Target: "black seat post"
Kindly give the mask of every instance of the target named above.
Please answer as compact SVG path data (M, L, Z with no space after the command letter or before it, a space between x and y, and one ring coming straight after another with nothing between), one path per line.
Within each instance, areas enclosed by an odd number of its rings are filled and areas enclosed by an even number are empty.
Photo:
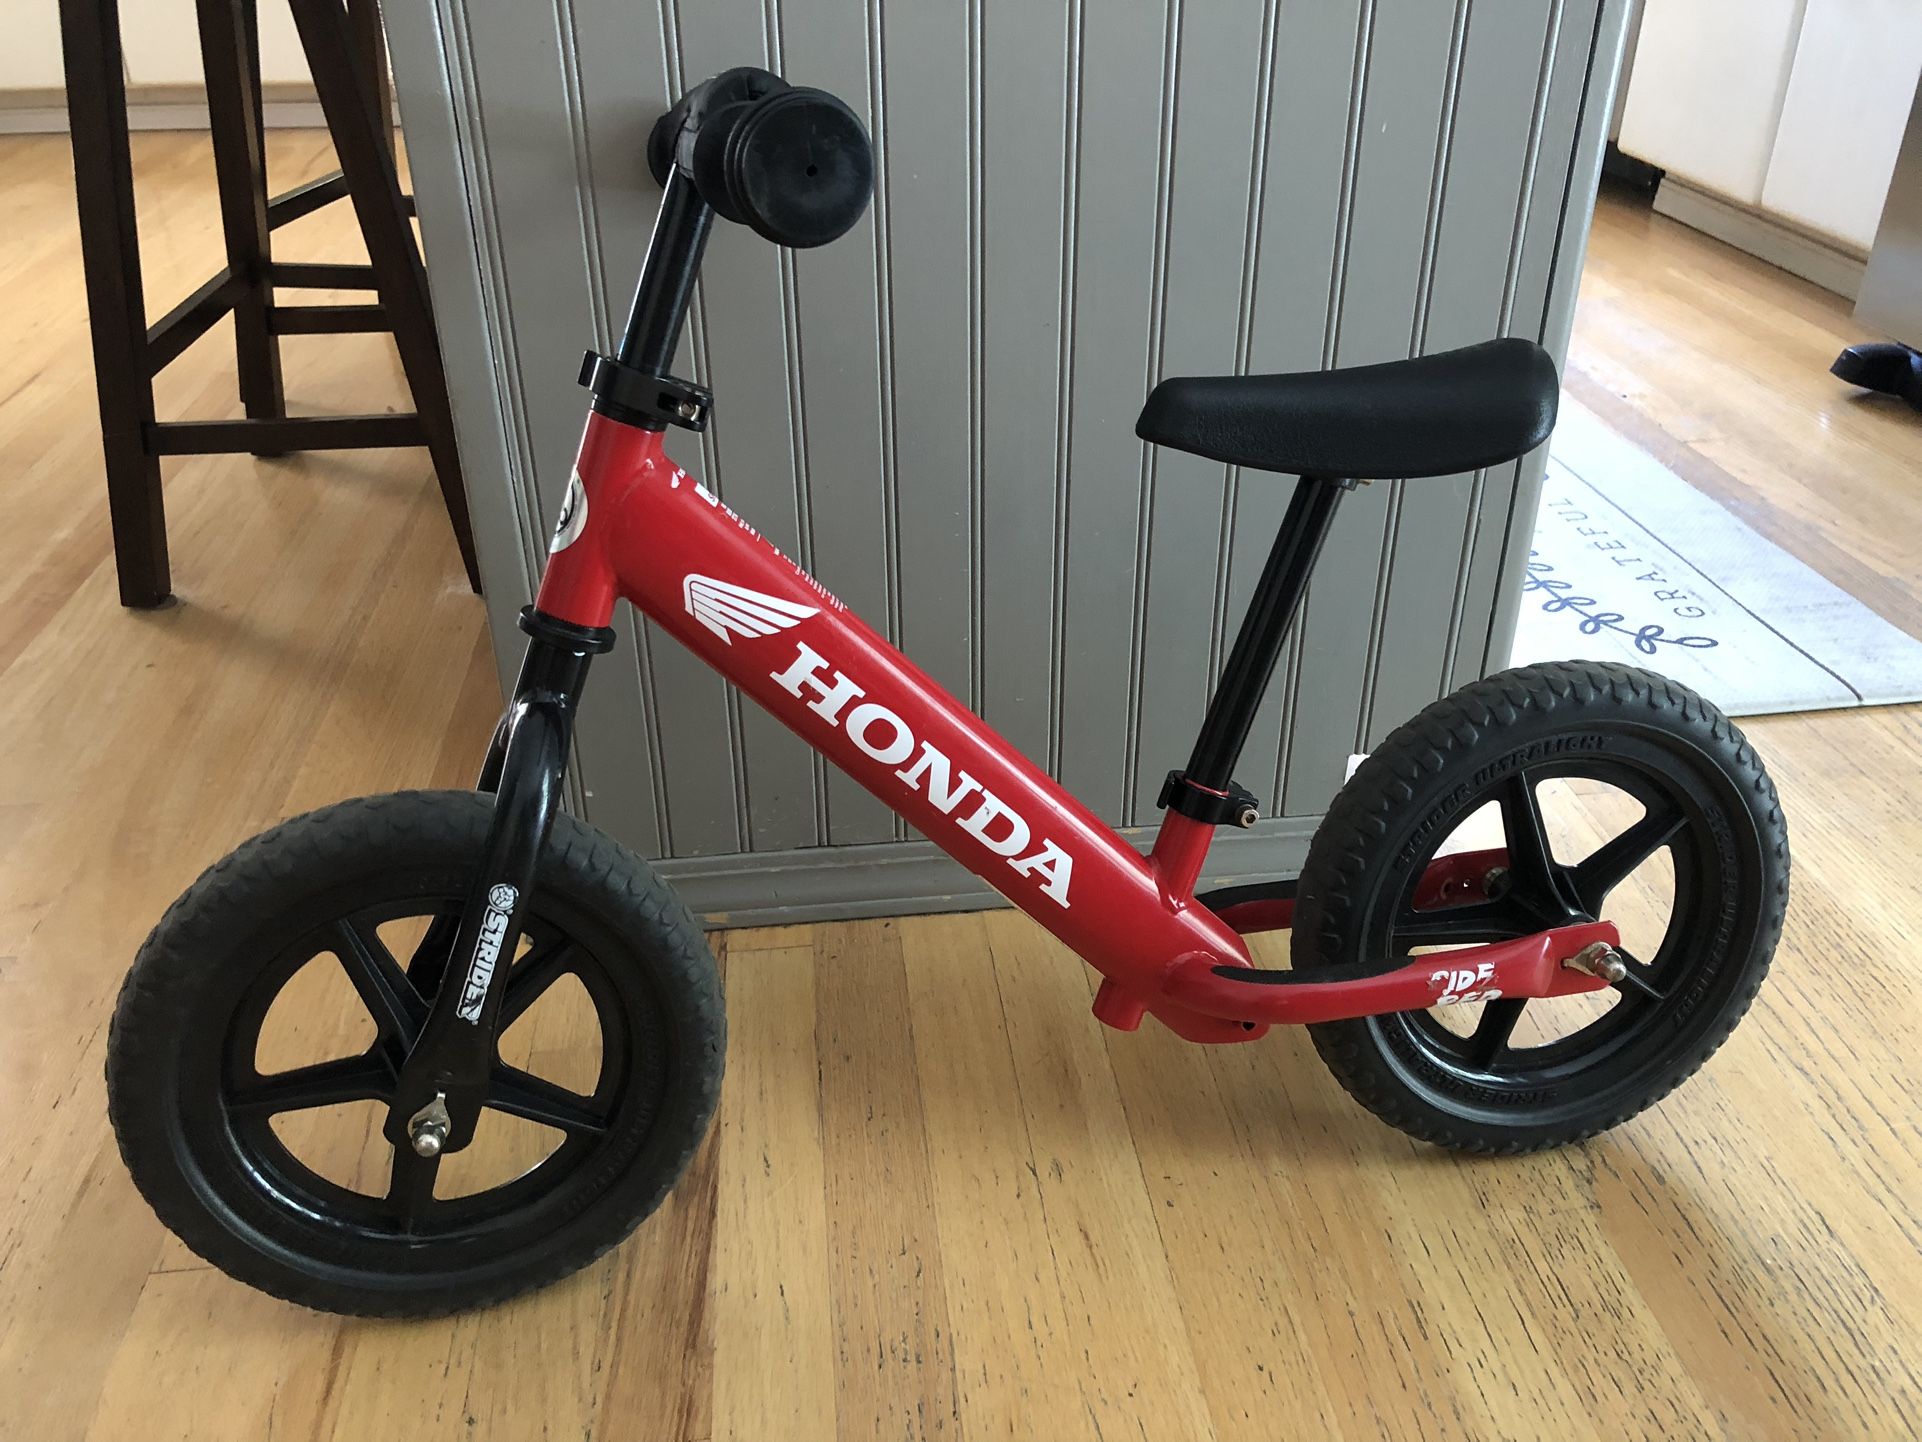
M1220 677L1184 776L1190 783L1217 792L1228 791L1232 773L1278 659L1288 628L1300 608L1314 564L1330 529L1338 501L1354 481L1304 476L1298 483Z

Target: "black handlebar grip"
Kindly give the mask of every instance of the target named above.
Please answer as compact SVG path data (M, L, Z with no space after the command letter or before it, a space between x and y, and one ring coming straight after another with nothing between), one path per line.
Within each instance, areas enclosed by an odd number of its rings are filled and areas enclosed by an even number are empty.
M646 149L648 168L657 184L665 187L675 156L676 145L685 123L684 101L677 103L659 116L650 131Z
M689 90L659 118L650 132L647 159L655 181L665 187L670 168L677 160L692 173L691 142L704 132L721 132L727 127L719 113L739 103L753 101L787 88L785 81L770 72L754 67L738 67L721 72Z
M752 103L731 130L723 161L728 199L752 229L777 244L798 248L820 246L839 238L857 223L870 201L873 182L873 151L859 119L843 101L825 91L793 86Z
M648 161L657 180L664 184L674 164L690 174L706 203L723 218L744 224L775 244L803 249L828 243L848 231L865 211L873 185L873 154L861 121L843 101L823 91L788 85L770 72L745 67L727 71L694 88L658 121L649 136Z

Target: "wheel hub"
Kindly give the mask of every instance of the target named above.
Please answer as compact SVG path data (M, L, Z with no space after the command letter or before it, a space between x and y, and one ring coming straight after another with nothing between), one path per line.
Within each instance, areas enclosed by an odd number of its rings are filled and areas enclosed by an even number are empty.
M408 1121L407 1130L414 1153L423 1158L439 1157L444 1149L451 1130L451 1119L446 1106L445 1094L437 1091L433 1099L415 1113Z

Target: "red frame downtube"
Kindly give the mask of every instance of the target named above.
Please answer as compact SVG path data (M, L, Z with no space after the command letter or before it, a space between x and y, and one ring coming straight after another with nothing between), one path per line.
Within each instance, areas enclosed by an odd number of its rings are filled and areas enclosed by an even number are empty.
M1132 1027L1145 1010L1191 1041L1226 1042L1259 1036L1269 1021L1296 1020L1284 993L1327 993L1346 983L1282 986L1234 983L1215 970L1252 966L1236 929L1193 898L1214 828L1170 810L1151 854L1145 858L665 455L663 434L591 414L536 605L542 613L585 628L609 625L616 599L623 597L1104 974L1096 1014L1113 1025ZM1500 954L1493 975L1508 995L1560 994L1529 988L1591 989L1603 982L1559 967L1581 944L1551 932L1540 957ZM1433 1005L1432 964L1422 976L1348 995L1367 1012Z

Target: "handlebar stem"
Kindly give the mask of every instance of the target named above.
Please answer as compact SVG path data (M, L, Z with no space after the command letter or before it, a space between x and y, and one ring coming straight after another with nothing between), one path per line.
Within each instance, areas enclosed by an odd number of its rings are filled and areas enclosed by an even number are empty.
M621 363L654 375L667 375L678 343L715 212L702 199L693 179L677 165L670 170L634 298L616 356Z

